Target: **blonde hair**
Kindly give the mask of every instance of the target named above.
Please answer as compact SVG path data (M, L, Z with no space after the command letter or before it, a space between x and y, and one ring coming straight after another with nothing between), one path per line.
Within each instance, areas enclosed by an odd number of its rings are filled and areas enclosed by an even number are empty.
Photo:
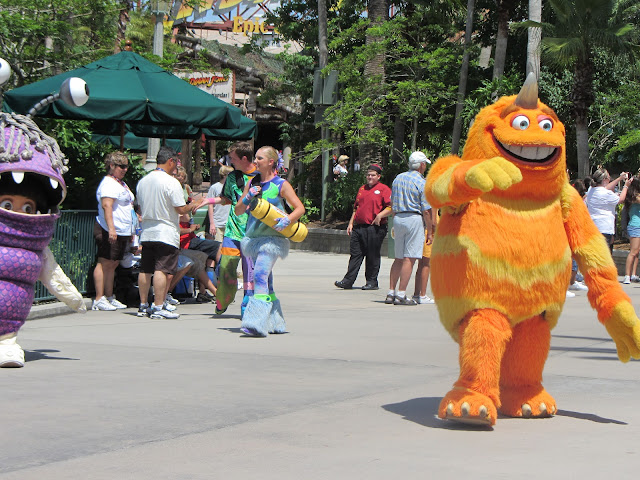
M234 169L234 168L230 166L224 165L219 167L219 174L221 177L225 177L235 170Z
M256 153L260 151L263 151L266 157L269 159L273 160L273 167L272 165L273 170L276 170L278 165L278 154L277 150L273 147L269 146L263 146L258 149Z
M105 156L103 161L106 171L109 172L112 165L127 163L129 163L128 157L124 153L120 151L115 151L109 153Z
M606 169L603 167L599 167L591 176L592 182L591 186L592 185L593 187L601 185L606 177L608 173Z

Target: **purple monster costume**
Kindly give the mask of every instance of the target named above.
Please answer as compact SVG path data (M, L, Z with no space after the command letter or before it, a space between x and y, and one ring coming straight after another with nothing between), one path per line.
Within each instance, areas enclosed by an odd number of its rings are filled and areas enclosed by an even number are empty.
M0 131L4 135L0 145L0 198L11 194L30 198L30 192L36 192L38 199L35 215L11 210L10 201L0 203L0 366L20 367L24 365L24 353L15 341L17 332L24 323L30 311L34 295L35 280L41 279L52 293L76 310L83 310L84 304L81 297L55 262L48 247L54 231L55 223L59 215L58 206L67 194L62 174L67 171L66 161L55 140L43 133L30 118L16 114L0 113Z

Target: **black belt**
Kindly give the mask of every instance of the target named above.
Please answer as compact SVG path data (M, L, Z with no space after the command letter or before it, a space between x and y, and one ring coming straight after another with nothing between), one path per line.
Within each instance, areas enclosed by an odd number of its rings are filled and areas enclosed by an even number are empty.
M405 214L409 214L422 215L422 213L421 212L407 211L402 211L400 212L396 212L396 214L400 214L404 213Z

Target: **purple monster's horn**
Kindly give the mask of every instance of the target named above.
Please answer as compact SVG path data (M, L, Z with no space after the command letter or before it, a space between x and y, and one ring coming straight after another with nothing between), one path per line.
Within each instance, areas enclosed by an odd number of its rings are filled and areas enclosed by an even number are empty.
M536 77L534 73L530 72L527 77L523 86L514 103L518 106L525 109L534 109L537 107L538 97L538 86Z

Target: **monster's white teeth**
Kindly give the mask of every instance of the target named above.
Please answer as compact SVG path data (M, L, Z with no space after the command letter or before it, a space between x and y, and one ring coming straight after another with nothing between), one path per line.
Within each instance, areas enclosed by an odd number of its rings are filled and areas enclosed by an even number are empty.
M54 190L58 188L59 182L55 180L52 178L49 179L51 185Z
M24 172L12 172L12 176L15 183L17 184L21 184L24 179Z
M531 147L515 145L503 145L506 150L515 155L519 157L531 160L541 160L546 158L552 154L556 150L552 147L541 146L535 147Z

